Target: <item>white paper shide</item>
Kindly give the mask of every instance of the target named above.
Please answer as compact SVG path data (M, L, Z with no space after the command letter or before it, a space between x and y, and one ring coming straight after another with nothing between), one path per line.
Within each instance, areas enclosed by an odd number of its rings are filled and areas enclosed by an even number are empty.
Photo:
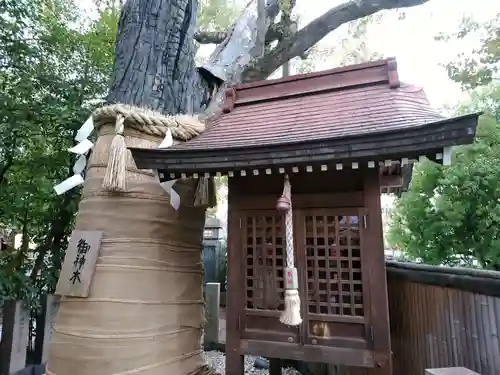
M178 193L173 189L173 185L176 183L176 179L163 182L160 182L159 175L157 171L155 173L155 177L162 187L170 196L170 203L172 207L176 210L178 210L180 206L180 197ZM167 148L173 146L173 138L170 129L168 129L166 134L163 140L157 148Z
M77 159L73 168L74 175L65 180L54 187L56 194L60 195L84 183L84 180L82 174L86 166L86 156L93 146L93 143L88 138L94 129L94 125L91 115L77 132L75 139L78 143L74 146L68 149L68 151L77 155Z

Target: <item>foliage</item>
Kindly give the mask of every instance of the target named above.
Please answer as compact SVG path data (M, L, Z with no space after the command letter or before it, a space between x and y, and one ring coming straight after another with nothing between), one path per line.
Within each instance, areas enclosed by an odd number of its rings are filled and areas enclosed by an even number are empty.
M479 86L485 86L492 82L499 71L500 65L500 13L494 18L482 25L470 18L464 18L460 28L457 32L451 35L438 35L436 39L445 41L456 40L463 40L469 37L480 37L480 46L471 52L463 52L456 60L451 62L446 65L450 78L457 82L461 83L464 88L469 89L473 89Z
M206 31L226 31L234 22L242 9L241 4L234 0L201 0L199 3L199 8L197 20L197 27Z
M0 285L1 296L5 298L26 298L35 290L53 290L78 203L79 194L78 189L64 196L55 196L53 189L54 185L71 175L74 159L66 150L74 144L73 139L76 131L89 115L90 111L84 104L105 94L112 66L112 56L117 22L118 10L102 4L99 18L92 22L79 12L72 0L34 1L6 1L0 16L0 180L0 227L22 234L22 247L18 250L2 255Z
M398 202L390 233L391 241L406 252L412 257L431 264L463 265L472 266L476 260L484 268L500 270L500 231L500 170L498 166L500 162L500 125L490 117L483 117L480 123L476 142L472 145L460 147L454 154L452 166L443 167L427 160L418 166L413 178L410 191Z
M33 283L30 282L28 274L31 264L28 259L21 259L16 252L7 250L0 252L0 296L18 300L31 300L31 298L36 292Z
M464 57L447 65L450 78L460 83L464 89L475 88L470 91L470 101L455 108L457 115L482 110L485 114L480 119L475 142L471 145L458 147L454 152L451 166L442 167L428 161L419 164L414 174L410 190L397 204L390 233L390 240L414 259L433 264L463 265L472 266L476 264L489 269L500 270L500 168L500 84L493 79L498 69L500 60L500 15L482 26L468 19L462 23L461 30L451 36L440 36L444 41L453 38L462 38L474 32L479 32L482 36L480 45L470 57Z

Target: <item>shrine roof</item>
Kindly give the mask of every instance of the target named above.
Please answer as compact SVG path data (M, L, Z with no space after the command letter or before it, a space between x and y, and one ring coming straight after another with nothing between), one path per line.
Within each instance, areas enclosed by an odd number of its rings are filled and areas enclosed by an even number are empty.
M153 168L179 172L185 170L190 173L215 168L222 170L234 168L273 166L286 163L286 159L293 163L339 159L348 160L359 158L384 157L388 155L409 157L418 155L420 151L438 150L444 147L473 142L479 113L453 118L446 118L431 107L423 89L400 82L395 59L389 59L355 65L314 73L238 85L226 90L222 113L209 123L205 132L193 140L164 149L131 149L138 168Z
M442 120L444 116L431 107L423 89L399 82L394 58L375 62L339 68L321 72L247 84L243 84L227 90L224 106L224 113L210 123L207 130L203 134L189 142L173 146L170 150L220 149L237 147L270 146L305 141L319 140L381 132L389 130L414 127Z

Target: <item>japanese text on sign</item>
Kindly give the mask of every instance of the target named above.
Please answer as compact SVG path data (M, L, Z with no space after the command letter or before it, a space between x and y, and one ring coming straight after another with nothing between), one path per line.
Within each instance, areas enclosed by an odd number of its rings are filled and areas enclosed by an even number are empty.
M91 247L89 244L84 238L79 238L77 246L77 253L75 259L73 263L73 271L72 275L69 280L73 284L77 283L75 282L81 283L81 271L86 261L86 256L90 249L91 251Z
M80 297L87 297L89 292L92 279L95 271L95 267L99 252L103 233L99 231L81 231L75 230L72 234L66 253L64 262L56 290L56 294L60 295Z

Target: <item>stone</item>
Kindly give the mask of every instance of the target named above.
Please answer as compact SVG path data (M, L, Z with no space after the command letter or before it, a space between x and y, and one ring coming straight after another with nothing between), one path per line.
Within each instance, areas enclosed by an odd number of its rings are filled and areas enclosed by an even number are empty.
M26 309L21 301L5 301L3 307L3 318L2 335L0 347L1 348L0 357L0 373L11 374L26 368L26 356L28 343L29 329L29 310Z
M46 363L48 359L48 354L50 346L50 342L52 337L53 327L60 303L60 297L55 295L48 295L42 300L43 306L42 313L37 318L37 324L35 342L35 363Z
M426 369L425 375L481 375L471 370L464 367L451 367L447 368Z
M207 283L205 287L205 315L206 321L204 329L204 343L207 348L214 344L218 342L219 336L219 322L220 316L219 312L220 306L220 283Z

